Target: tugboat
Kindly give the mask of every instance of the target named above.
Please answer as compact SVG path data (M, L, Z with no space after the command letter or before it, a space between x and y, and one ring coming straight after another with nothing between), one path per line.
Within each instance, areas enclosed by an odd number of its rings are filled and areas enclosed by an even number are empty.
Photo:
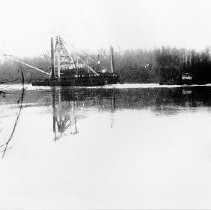
M56 36L56 41L54 47L54 40L52 36L51 41L51 67L50 65L51 72L48 78L41 80L33 81L32 84L34 86L101 86L109 84L115 84L119 83L119 77L114 71L114 55L112 46L111 48L111 69L109 70L105 68L97 71L84 61L80 56L75 53L73 55L68 52L64 44L63 40L60 36ZM100 62L98 60L98 65Z
M190 73L183 73L182 76L182 84L189 85L193 84L192 83L193 77Z

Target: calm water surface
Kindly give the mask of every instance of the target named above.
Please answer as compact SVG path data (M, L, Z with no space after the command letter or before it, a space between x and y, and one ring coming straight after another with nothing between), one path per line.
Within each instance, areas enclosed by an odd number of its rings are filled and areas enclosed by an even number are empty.
M17 85L0 86L0 89L4 89L8 92L5 97L0 95L0 209L39 209L124 208L211 208L211 106L211 86L173 87L153 85L129 85L125 84L100 88L45 88L26 86L24 91Z

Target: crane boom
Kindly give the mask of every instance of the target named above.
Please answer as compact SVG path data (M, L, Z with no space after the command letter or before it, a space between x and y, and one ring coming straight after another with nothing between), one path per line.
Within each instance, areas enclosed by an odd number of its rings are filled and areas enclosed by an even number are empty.
M29 67L40 72L45 74L49 76L50 76L50 73L48 73L38 68L28 64L16 58L11 55L4 54L3 56L8 57L9 57L14 60L22 64L24 64L24 65Z

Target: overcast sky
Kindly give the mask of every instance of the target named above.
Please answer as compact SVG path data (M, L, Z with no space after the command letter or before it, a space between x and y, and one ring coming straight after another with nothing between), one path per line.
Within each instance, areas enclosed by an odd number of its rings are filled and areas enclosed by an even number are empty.
M32 0L0 0L0 24L0 50L9 53L20 56L35 55L49 50L50 42L50 36L60 33L69 44L73 44L75 48L95 50L102 47L107 49L111 44L122 50L140 48L147 49L164 46L193 48L200 49L211 46L211 0Z

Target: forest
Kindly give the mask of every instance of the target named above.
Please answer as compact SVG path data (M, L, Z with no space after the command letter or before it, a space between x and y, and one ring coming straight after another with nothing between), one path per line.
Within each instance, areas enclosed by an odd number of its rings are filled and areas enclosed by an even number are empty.
M171 48L164 47L160 49L148 50L139 49L135 50L115 51L115 72L119 74L121 80L125 83L149 83L172 84L181 84L182 74L187 73L191 74L193 78L193 83L200 84L211 83L211 57L209 49L202 51L191 50ZM44 75L10 59L6 59L0 63L0 83L15 82L21 82L21 71L23 72L26 82L30 82L44 77ZM50 53L46 53L35 57L27 57L21 58L21 60L31 65L39 68L50 73ZM88 56L94 60L100 60L100 65L110 70L110 53L102 48L96 53L86 53L86 55L80 55L84 58Z

